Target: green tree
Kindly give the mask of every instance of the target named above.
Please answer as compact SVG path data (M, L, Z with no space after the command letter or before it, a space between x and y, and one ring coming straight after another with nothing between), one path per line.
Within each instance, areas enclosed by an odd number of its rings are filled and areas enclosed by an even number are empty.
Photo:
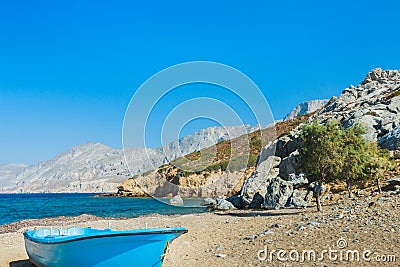
M391 167L391 163L389 160L389 153L387 150L379 148L376 143L369 143L368 149L368 153L369 159L365 167L368 177L374 180L375 180L378 192L380 193L382 192L380 184L380 179L384 177L384 172L390 168Z
M322 125L315 122L311 124L307 124L303 126L301 136L303 146L300 149L300 165L302 170L306 173L309 180L317 182L316 195L317 210L321 211L320 193L323 183L331 182L337 179L342 170L343 164L343 157L342 152L344 132L338 121L333 120L329 120L326 125Z
M342 170L340 174L341 178L346 180L347 189L349 198L352 198L352 194L351 187L353 182L363 179L366 175L366 165L369 161L370 157L368 152L370 143L367 142L363 136L365 132L364 128L357 124L352 127L348 128L344 131L344 137L342 145Z

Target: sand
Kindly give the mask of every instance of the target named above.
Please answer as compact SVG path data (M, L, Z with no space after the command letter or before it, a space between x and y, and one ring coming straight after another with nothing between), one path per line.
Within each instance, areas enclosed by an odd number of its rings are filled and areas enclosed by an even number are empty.
M326 202L322 213L315 212L315 208L278 210L212 212L201 214L166 216L158 215L122 220L105 220L90 216L84 216L66 219L61 218L20 222L11 226L0 227L0 266L31 266L25 251L22 232L26 229L48 225L59 226L90 226L94 228L106 228L110 225L114 229L125 229L149 227L186 227L188 232L172 242L170 255L167 255L163 266L306 266L400 266L400 211L400 194L384 197L377 201L381 195L355 198L351 201L343 194L332 197L333 201ZM316 253L316 260L307 256L311 250ZM281 250L281 257L277 260L277 252L270 252ZM357 252L360 258L357 262Z

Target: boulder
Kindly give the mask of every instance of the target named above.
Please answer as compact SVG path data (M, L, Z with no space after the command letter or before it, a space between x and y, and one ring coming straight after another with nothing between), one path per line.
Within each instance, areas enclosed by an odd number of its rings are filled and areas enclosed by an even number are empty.
M268 157L272 156L276 156L282 158L289 156L289 155L300 147L300 141L301 141L298 133L297 132L293 132L293 134L286 135L282 137L281 137L274 141L269 143L261 152L260 157L260 162L265 161Z
M279 176L285 180L288 180L290 174L295 174L297 173L299 157L299 153L296 149L296 151L292 152L289 156L283 159L282 160L280 165L279 166Z
M243 208L243 203L242 199L239 195L235 195L233 196L232 196L226 199L228 201L232 203L235 207L239 209Z
M125 190L123 186L118 186L117 188L118 192L117 190L117 195L119 195L123 194L123 193Z
M201 206L214 206L218 203L215 202L217 201L211 198L206 198L202 200Z
M248 206L253 200L254 196L258 193L262 196L264 196L267 188L271 179L272 178L278 176L279 169L275 167L279 166L281 159L275 156L270 156L264 161L259 164L256 170L251 177L246 180L242 188L240 195L244 206Z
M390 104L388 106L388 110L389 110L394 113L399 114L400 112L400 96L396 96L398 97L395 97L390 100Z
M235 209L235 206L230 202L225 199L225 197L221 196L216 199L216 204L214 208L216 210L228 210Z
M184 204L183 200L180 195L178 195L174 196L171 200L170 198L169 205L178 206L182 206Z
M346 103L350 103L356 100L358 95L356 90L351 88L345 88L342 93L339 97L339 101L340 100Z
M263 207L269 209L277 209L281 208L285 206L290 196L292 195L293 191L293 186L291 183L284 180L279 177L277 177L272 179L267 189L267 191L264 198L264 203Z
M295 135L291 135L291 140L287 143L287 147L288 155L289 155L297 150L301 147L301 143L300 132L302 131L295 132L294 130L293 133Z
M379 130L381 126L381 118L377 117L373 115L365 114L367 115L362 115L362 110L360 110L360 113L354 114L352 118L343 121L343 124L345 128L351 127L352 126L357 123L362 125L366 129L366 133L364 135L365 139L369 141L376 141L378 136Z
M295 189L292 194L292 195L288 200L286 204L286 207L301 207L301 208L309 206L310 203L312 198L313 193L311 191L305 190L299 190Z
M325 106L319 113L326 113L331 112L336 109L337 103L337 98L336 96L332 96L331 98Z
M260 163L257 167L255 174L258 178L259 176L270 177L275 177L277 174L277 168L280 164L282 159L276 156L271 156L266 160Z
M310 182L308 180L303 173L301 173L298 175L291 173L290 175L289 173L288 179L287 181L291 182L293 184L293 188L297 189L306 185Z
M399 78L399 71L395 70L383 70L380 68L375 68L369 72L361 84L364 85L370 83L378 82L379 83L387 83L388 81L395 80Z
M264 203L264 195L260 195L262 194L259 192L257 192L253 197L252 201L249 203L247 207L249 208L258 209L262 208L262 207Z
M376 68L370 71L362 82L362 84L365 84L370 83L374 81L379 81L382 76L382 72L383 72L381 68Z
M307 188L307 190L312 191L310 192L314 192L313 193L314 198L317 194L317 190L319 185L318 186L318 182L315 181L315 182L310 183ZM326 193L327 188L323 185L322 184L320 191L320 195L322 195L325 191Z
M287 144L291 141L291 139L288 135L281 137L277 140L276 144L276 148L275 155L281 158L285 158L286 157L290 154L288 150Z
M396 177L398 178L393 178L388 180L387 182L391 185L395 186L397 186L395 185L400 186L400 177Z
M382 147L391 150L399 150L400 148L400 127L396 127L398 128L393 129L381 138L379 139L378 144Z
M309 118L309 122L314 121L323 124L332 119L336 119L346 128L351 127L358 122L366 128L365 138L369 141L377 141L380 146L387 148L393 153L400 150L400 97L398 93L400 89L400 71L375 69L370 72L361 84L344 89L340 97L332 97L324 107ZM308 191L307 198L311 198L318 190L322 193L329 191L325 186L318 187L316 182L307 185L307 179L299 173L299 154L298 150L301 145L300 133L302 125L300 125L288 134L273 141L264 147L258 162L271 161L271 157L277 157L276 162L280 161L278 174L276 174L277 168L268 166L266 171L262 169L261 163L255 174L245 182L240 195L235 201L239 203L240 198L244 207L259 207L263 205L269 208L274 208L286 204L276 200L284 193L279 193L285 186L279 183L279 179L289 182L293 189L297 189L307 186ZM305 196L296 191L287 202L288 206L304 206Z

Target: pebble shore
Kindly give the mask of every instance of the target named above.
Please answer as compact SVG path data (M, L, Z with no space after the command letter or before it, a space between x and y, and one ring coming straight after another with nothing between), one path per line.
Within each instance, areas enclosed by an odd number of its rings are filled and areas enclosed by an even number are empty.
M345 193L333 196L324 202L323 211L319 213L315 211L315 207L300 209L270 210L236 210L224 212L167 216L157 215L128 219L105 219L87 215L71 218L62 217L50 219L24 221L0 227L0 266L24 267L31 266L25 252L22 232L28 228L50 226L56 227L71 226L90 226L94 228L103 228L124 229L150 227L186 227L189 231L174 241L171 246L171 254L167 255L163 266L203 266L353 266L400 266L400 194L369 194L349 199ZM306 258L302 261L302 252L312 250L316 253L316 260ZM320 254L325 250L337 251L337 258L333 259L335 255ZM350 260L350 255L359 252L359 259ZM366 250L372 252L365 260L363 256ZM277 254L279 250L284 253L280 259ZM299 258L295 259L298 252Z

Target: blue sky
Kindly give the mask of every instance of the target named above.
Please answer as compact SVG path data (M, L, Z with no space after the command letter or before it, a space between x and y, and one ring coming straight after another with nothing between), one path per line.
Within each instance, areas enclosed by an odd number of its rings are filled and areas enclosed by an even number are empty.
M295 105L306 100L327 98L340 94L341 90L351 84L358 84L370 69L377 67L388 69L400 69L399 28L398 12L400 5L398 1L274 1L145 1L139 3L135 1L19 1L0 1L0 164L18 162L33 164L50 158L72 146L87 142L100 142L113 147L121 147L121 135L124 112L135 90L153 74L169 66L184 62L198 60L214 61L229 65L245 73L259 86L269 103L275 118L280 119Z

